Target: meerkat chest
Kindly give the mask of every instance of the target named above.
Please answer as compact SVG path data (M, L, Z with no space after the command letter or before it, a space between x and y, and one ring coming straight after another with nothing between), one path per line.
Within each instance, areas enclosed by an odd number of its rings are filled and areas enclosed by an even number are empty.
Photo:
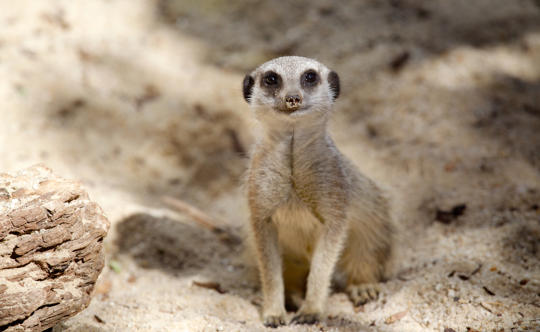
M313 145L309 146L299 139L290 143L288 156L284 160L288 163L283 167L286 167L289 173L289 183L290 189L287 199L276 210L273 218L278 228L278 237L282 248L285 253L293 257L303 258L309 260L312 256L315 244L322 231L323 225L313 214L310 208L306 204L304 200L313 193L318 191L317 184L318 182L317 175L319 149L313 149Z
M291 179L290 154L290 148L287 142L277 142L273 144L267 144L258 146L252 158L249 174L249 181L250 195L256 196L268 206L274 205L286 201L292 187Z
M271 144L259 146L257 152L254 157L251 175L257 182L257 197L263 200L273 211L272 220L277 225L279 241L284 252L299 258L310 258L313 252L315 242L320 235L323 226L304 202L301 197L308 195L319 190L317 184L324 174L318 174L320 169L324 164L325 160L319 157L327 153L321 153L322 149L313 144L309 145L302 140L292 138Z
M256 155L257 172L256 176L262 182L266 183L270 187L292 186L296 183L297 184L308 182L315 176L324 174L315 174L321 172L326 160L320 156L325 154L322 148L318 148L315 146L307 146L297 139L290 138L285 140L277 142L268 146L261 147L258 155Z
M309 260L312 256L315 244L322 231L322 225L313 215L297 195L292 190L291 193L286 202L285 202L277 208L272 218L277 227L278 233L278 237L283 253L291 257Z

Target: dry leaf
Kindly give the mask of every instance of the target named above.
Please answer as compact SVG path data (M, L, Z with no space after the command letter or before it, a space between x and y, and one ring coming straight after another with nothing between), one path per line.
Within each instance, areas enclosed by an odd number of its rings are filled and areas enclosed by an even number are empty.
M199 287L201 287L215 290L216 291L221 294L223 294L227 292L220 288L221 287L219 283L215 282L203 282L193 281L193 284Z
M385 320L385 324L392 324L395 322L400 320L404 317L405 317L408 311L409 310L404 310L404 311L393 314L390 316Z

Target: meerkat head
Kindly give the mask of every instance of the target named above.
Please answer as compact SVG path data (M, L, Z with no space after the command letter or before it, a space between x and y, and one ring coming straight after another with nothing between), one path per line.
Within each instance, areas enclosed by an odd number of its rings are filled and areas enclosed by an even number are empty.
M246 76L243 81L243 96L256 112L267 114L271 116L279 116L293 118L300 118L308 114L316 114L327 113L339 95L340 91L339 75L314 59L295 56L288 56L274 59L263 64Z

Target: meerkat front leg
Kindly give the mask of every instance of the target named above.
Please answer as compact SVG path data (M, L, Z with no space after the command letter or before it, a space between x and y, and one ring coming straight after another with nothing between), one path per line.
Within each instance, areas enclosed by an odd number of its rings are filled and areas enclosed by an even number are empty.
M325 225L323 233L317 241L311 263L310 271L307 282L307 291L305 300L299 311L292 320L291 323L306 324L313 324L319 320L327 299L331 283L331 279L347 236L348 227L344 215L340 213L336 214L317 215L317 219Z
M278 244L278 236L276 227L270 217L257 217L255 214L252 218L253 235L254 233L259 268L262 286L263 300L263 308L262 312L264 325L271 327L277 327L286 323L286 313L284 303L284 286L282 272L282 262Z

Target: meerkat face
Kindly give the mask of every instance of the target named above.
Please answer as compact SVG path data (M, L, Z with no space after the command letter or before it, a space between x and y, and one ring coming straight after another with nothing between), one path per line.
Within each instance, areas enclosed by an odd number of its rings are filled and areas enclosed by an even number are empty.
M251 73L245 76L243 83L243 96L256 112L263 113L279 114L289 117L298 118L311 113L326 113L330 110L332 103L338 98L340 91L339 76L322 64L312 59L294 56L275 58L263 64Z

